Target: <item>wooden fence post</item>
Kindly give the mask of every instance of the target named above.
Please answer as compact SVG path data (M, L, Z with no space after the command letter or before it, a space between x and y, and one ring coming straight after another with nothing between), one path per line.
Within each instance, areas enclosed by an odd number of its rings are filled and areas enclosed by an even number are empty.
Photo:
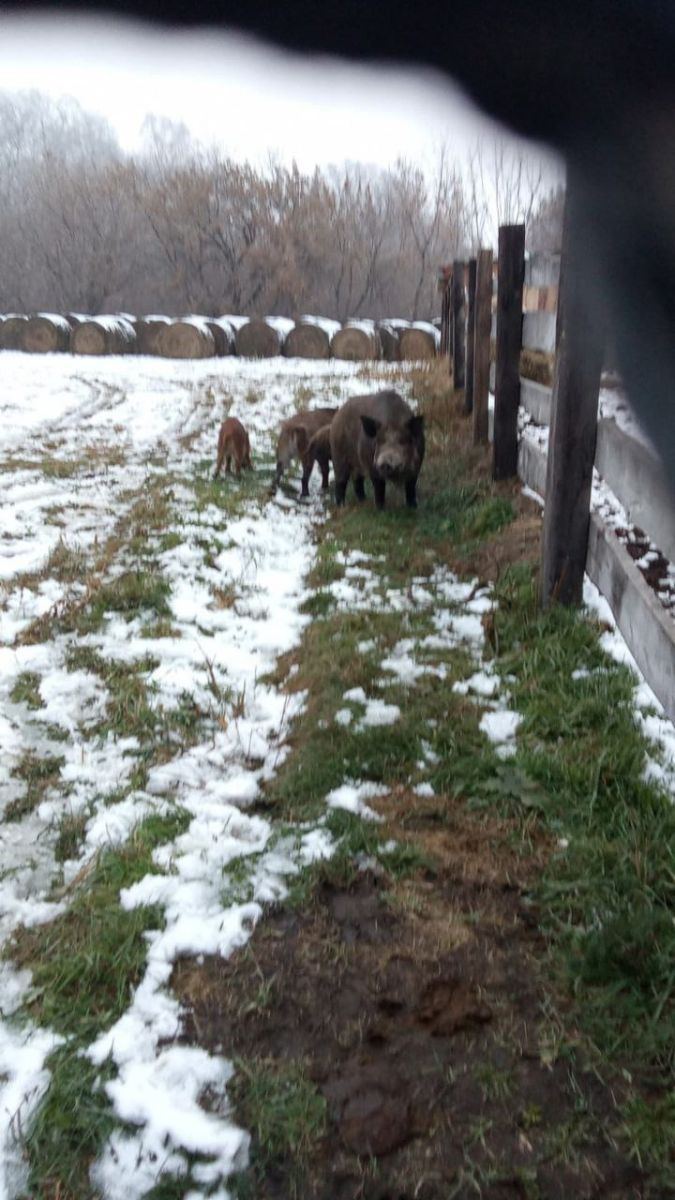
M474 369L475 325L475 299L476 289L477 259L471 258L468 264L468 291L467 314L466 343L466 367L464 409L464 414L470 414L473 409Z
M581 603L588 544L590 500L597 431L598 399L606 331L599 327L596 312L590 313L580 282L579 264L589 248L583 242L576 209L576 180L571 170L568 176L562 252L556 337L557 347L549 437L542 551L542 604L547 605L556 601L570 605Z
M491 250L480 250L477 259L475 304L473 411L473 441L475 445L487 444L489 424L488 417L489 377L490 369L490 348L492 313L492 267L493 255Z
M465 322L464 263L456 260L453 265L452 303L453 325L453 381L455 389L462 389L465 385L465 341L466 337Z
M439 276L439 290L441 293L441 317L440 340L439 352L442 357L448 354L449 340L449 284L442 271Z
M493 478L498 481L517 475L518 459L518 412L520 396L519 364L522 335L522 314L524 269L525 225L504 225L499 228L495 393L493 449Z

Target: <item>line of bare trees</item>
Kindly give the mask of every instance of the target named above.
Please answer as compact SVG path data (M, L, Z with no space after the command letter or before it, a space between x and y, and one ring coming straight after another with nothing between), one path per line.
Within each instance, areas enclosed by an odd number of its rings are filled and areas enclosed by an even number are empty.
M495 221L528 217L550 242L558 239L553 192L545 196L542 176L532 161L476 151L467 168L452 162L447 149L441 150L431 173L403 160L387 171L351 164L307 174L270 160L265 169L233 161L218 150L199 146L184 127L154 116L145 120L143 149L132 157L122 152L108 123L70 101L53 102L39 93L0 94L0 311L101 311L234 313L295 315L309 310L342 320L353 316L430 318L438 308L436 277L439 264L465 255L486 237L491 204Z

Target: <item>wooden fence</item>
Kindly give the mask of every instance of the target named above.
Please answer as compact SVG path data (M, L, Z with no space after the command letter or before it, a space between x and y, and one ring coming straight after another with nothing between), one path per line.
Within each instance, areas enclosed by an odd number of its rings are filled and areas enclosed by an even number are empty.
M492 441L493 477L504 478L516 474L545 501L542 543L542 602L580 603L584 570L607 599L619 628L646 679L670 718L675 720L675 613L667 611L613 530L590 506L593 467L626 511L629 523L642 529L667 560L675 563L675 505L658 458L646 442L628 433L612 419L598 419L598 401L605 344L601 331L594 329L589 338L584 298L578 294L574 266L575 249L567 222L562 258L534 255L525 262L523 226L500 228L496 296L486 292L487 254L483 250L483 295L480 291L480 273L465 272L468 287L475 277L475 295L468 295L465 309L474 318L442 334L445 346L472 340L473 377L466 389L473 411L474 440L478 443ZM519 376L522 350L555 356L555 378L551 387ZM494 390L494 421L487 421L488 393L483 367L490 352L490 341L496 349L491 383ZM519 414L526 413L538 431L531 426L518 435ZM460 308L456 302L448 307L449 317ZM487 303L493 311L486 319Z

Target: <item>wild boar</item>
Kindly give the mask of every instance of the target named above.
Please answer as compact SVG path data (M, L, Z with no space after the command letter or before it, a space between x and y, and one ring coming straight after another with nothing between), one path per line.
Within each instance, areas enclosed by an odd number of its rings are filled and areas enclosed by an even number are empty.
M294 459L302 459L307 451L312 435L332 420L338 410L334 408L320 408L301 412L282 423L278 440L275 485L279 483L284 472Z
M225 461L227 473L231 473L231 464L234 460L236 473L239 477L242 467L252 469L249 436L243 424L236 418L230 417L223 422L219 432L217 462L213 477L217 478Z
M329 484L329 465L331 461L330 434L330 424L326 423L310 439L307 450L303 457L303 471L301 491L301 496L306 497L310 494L308 485L315 462L319 463L322 476L322 490L327 491Z
M343 505L349 478L353 477L355 494L360 501L365 498L364 478L368 474L373 484L376 506L380 509L384 507L386 483L390 482L404 487L408 507L417 507L416 486L425 451L424 418L415 414L399 394L390 389L380 392L351 398L339 410L330 427L331 454L334 466L336 504Z

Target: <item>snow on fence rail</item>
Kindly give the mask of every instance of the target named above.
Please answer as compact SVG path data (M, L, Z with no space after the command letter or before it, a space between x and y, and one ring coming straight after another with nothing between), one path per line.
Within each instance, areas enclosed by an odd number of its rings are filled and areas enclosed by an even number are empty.
M495 406L493 476L500 479L516 473L539 496L547 499L542 565L544 601L559 597L558 587L568 588L567 602L575 602L584 569L608 601L618 625L641 671L671 720L675 719L675 512L672 496L657 455L631 423L622 418L621 406L601 392L600 419L596 415L603 347L588 347L588 338L578 337L579 323L572 319L561 347L557 386L560 417L552 465L547 460L549 429L553 407L553 389L517 375L522 348L556 352L556 315L551 306L557 297L561 258L535 255L526 263L512 236L518 227L501 228L497 302L492 320L479 326L479 298L470 296L468 306L450 302L454 287L476 280L476 272L458 263L440 273L446 327L442 334L444 348L457 360L457 344L468 338L473 348L473 375L466 393L473 405L488 407L487 386L477 373L477 362L485 353L489 336L497 338ZM571 355L592 354L576 378L576 394L565 392ZM474 439L487 441L487 421L480 421L474 408ZM570 283L565 313L582 311L568 300L576 296ZM653 565L662 572L661 591L653 578ZM464 311L475 312L473 328L467 328ZM641 556L638 565L628 551L627 545ZM578 577L571 588L565 574ZM593 485L590 519L587 499ZM586 395L579 397L579 380ZM515 379L515 401L510 401Z
M416 361L433 359L439 351L441 334L435 323L391 318L376 322L366 319L351 319L343 324L327 318L303 315L296 320L277 316L254 318L239 315L168 317L160 314L135 317L128 313L102 316L70 313L66 316L42 313L29 317L23 314L0 315L0 350L21 350L33 352L66 352L90 354L138 353L179 359L217 357L233 354L248 358L284 356L293 357L349 359L355 361Z

